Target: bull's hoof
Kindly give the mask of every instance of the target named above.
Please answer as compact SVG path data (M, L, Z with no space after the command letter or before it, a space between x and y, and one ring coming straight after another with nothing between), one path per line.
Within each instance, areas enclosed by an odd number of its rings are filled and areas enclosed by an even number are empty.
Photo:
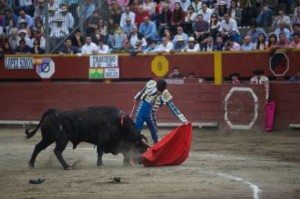
M73 167L72 167L68 165L69 166L65 166L64 169L65 170L73 170Z
M35 167L33 163L28 163L30 169L33 169Z

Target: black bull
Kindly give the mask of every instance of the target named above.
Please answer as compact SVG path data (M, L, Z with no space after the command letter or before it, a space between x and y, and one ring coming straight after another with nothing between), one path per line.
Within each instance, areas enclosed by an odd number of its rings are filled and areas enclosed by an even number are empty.
M85 142L93 144L97 147L98 158L97 162L97 166L103 165L102 158L103 153L111 153L115 155L121 152L124 156L124 164L128 163L137 159L142 153L146 151L149 146L146 141L146 138L137 131L134 123L130 117L115 107L106 107L91 107L84 109L78 109L67 111L63 111L51 109L44 113L37 127L31 131L27 128L25 132L27 139L32 138L40 127L41 129L42 140L36 145L28 165L34 167L35 160L38 154L52 143L57 143L54 149L54 153L64 169L69 169L70 167L63 158L62 153L66 147L69 141L73 143L73 150L81 142Z

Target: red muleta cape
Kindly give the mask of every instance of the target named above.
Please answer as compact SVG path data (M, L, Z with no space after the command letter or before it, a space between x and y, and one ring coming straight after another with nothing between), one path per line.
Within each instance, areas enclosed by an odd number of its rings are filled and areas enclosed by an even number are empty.
M191 143L192 137L192 126L190 122L188 125L182 125L173 130L157 143L146 151L142 156L143 158L143 163L144 167L159 166L178 165L184 162L188 157L190 150Z

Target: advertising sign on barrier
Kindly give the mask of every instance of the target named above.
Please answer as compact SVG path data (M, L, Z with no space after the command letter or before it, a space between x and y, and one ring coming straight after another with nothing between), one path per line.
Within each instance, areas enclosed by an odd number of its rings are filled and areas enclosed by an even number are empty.
M34 57L5 57L5 69L34 69L33 58Z
M89 61L90 66L89 71L89 79L116 79L120 78L120 74L118 62L118 56L116 55L101 55L97 56L90 56Z

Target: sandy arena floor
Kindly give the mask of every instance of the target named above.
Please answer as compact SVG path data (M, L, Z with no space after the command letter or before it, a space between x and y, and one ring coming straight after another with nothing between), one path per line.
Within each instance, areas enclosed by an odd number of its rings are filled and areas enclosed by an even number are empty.
M230 199L235 198L252 199L287 199L300 198L300 131L276 132L269 133L244 131L223 133L210 129L194 129L192 147L189 159L180 166L166 167L144 168L143 166L127 167L122 167L122 156L114 156L110 154L105 154L103 159L105 166L96 168L96 151L92 145L81 143L77 149L71 150L71 143L63 154L68 164L75 164L75 169L70 171L63 171L53 153L53 146L41 152L37 159L35 169L29 169L27 163L35 145L40 139L40 132L28 141L24 139L24 129L15 129L1 128L0 133L0 198L32 199L39 198L47 199L60 198L98 198L126 198L139 199L170 198L174 199L215 198ZM29 179L36 179L44 177L45 181L41 184L35 185L28 183ZM120 177L122 182L116 183L111 180L116 176ZM160 134L164 135L171 131L167 129L161 129ZM147 130L145 134L149 136Z

